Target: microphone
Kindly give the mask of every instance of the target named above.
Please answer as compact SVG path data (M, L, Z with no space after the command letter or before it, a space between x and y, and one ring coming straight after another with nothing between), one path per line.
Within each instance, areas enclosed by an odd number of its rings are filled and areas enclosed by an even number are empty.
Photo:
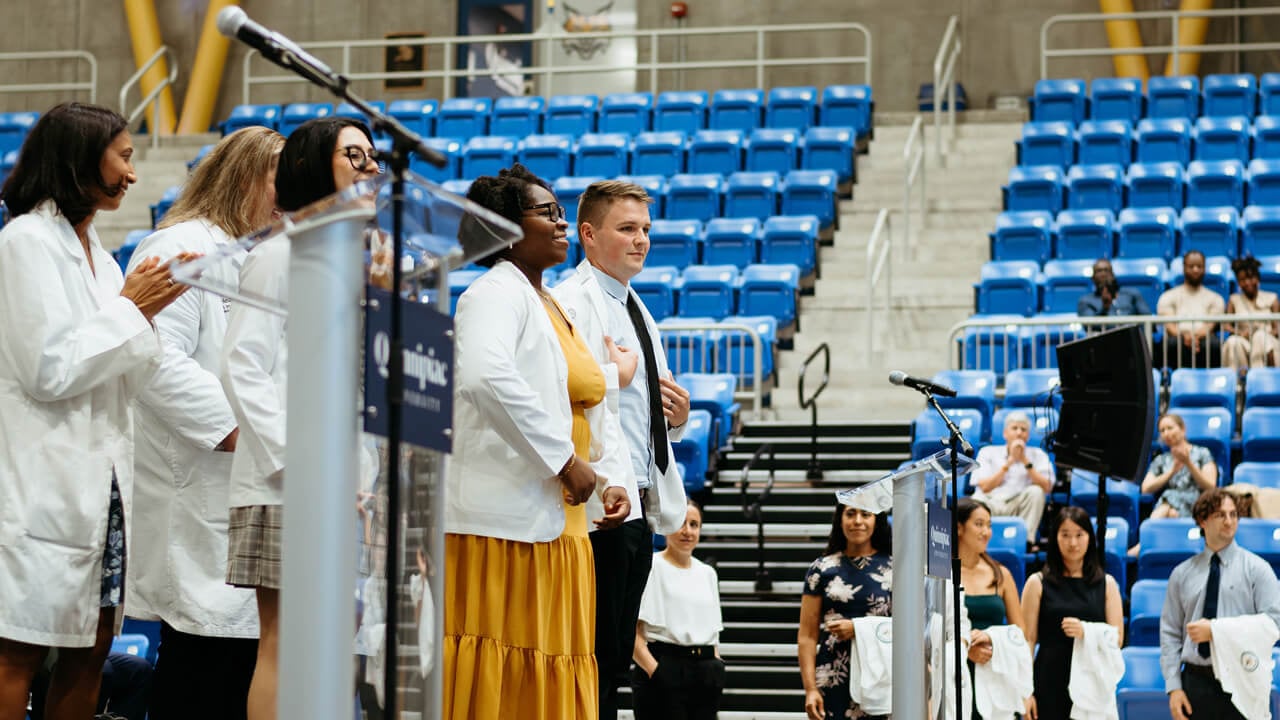
M287 38L251 20L239 6L231 5L219 12L215 23L219 32L226 37L234 38L255 49L272 62L287 68L314 73L326 85L332 88L342 88L346 81L325 64L309 54Z
M889 381L895 385L909 387L925 393L947 397L954 397L958 394L954 389L923 379L911 376L902 371L894 370L889 375Z

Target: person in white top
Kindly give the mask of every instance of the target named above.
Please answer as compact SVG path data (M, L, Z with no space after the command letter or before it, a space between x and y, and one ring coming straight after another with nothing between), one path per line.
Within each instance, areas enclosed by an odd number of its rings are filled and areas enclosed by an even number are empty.
M106 107L66 102L47 111L32 128L0 195L15 218L0 231L0 719L23 719L32 682L52 646L59 648L49 690L45 718L82 720L93 715L105 658L122 617L127 539L132 542L133 426L132 398L160 364L161 348L152 319L188 288L171 280L168 258L147 258L126 278L100 242L92 224L98 212L117 210L135 177L132 142L125 119Z
M642 598L634 641L632 684L634 713L637 720L667 720L671 718L687 718L691 720L715 720L726 680L726 667L719 654L719 635L723 628L716 570L692 556L700 538L702 512L699 505L690 498L685 522L677 533L667 535L667 548L655 556Z
M135 508L149 530L134 543L128 570L128 615L137 619L161 621L161 640L148 713L152 720L187 718L204 713L223 718L243 718L257 650L258 622L253 591L226 586L228 500L231 464L238 434L235 419L218 378L230 302L211 292L194 288L154 318L165 354L160 369L138 397ZM167 256L184 251L207 254L271 222L276 213L274 179L284 137L267 127L241 128L218 143L198 165L175 204L160 223L160 230L143 240L135 251L133 266L148 254ZM234 288L244 252L206 272Z
M976 458L979 467L973 471L971 480L976 486L975 499L985 502L993 516L1018 516L1026 523L1029 540L1034 542L1037 537L1047 495L1053 488L1054 471L1047 453L1040 448L1027 446L1032 421L1025 412L1015 411L1006 416L1003 431L1004 445L989 445L980 449Z
M1250 367L1273 367L1277 365L1280 342L1277 331L1277 323L1265 321L1237 321L1224 324L1223 329L1231 334L1222 345L1222 360L1224 367L1237 368L1242 374ZM1260 273L1261 263L1253 256L1235 259L1231 266L1241 292L1230 295L1225 313L1242 317L1261 314L1280 313L1280 296L1273 292L1260 289Z
M1152 367L1216 367L1220 364L1221 346L1215 322L1206 320L1167 321L1163 326L1164 334L1161 342L1153 342ZM1190 249L1183 256L1183 283L1170 288L1160 295L1157 304L1157 314L1169 318L1205 316L1223 314L1225 305L1223 298L1215 291L1204 286L1205 256L1200 250Z
M279 619L280 551L286 420L285 413L287 350L285 343L285 317L237 303L232 305L224 347L221 380L239 430L231 471L227 583L255 589L260 627L259 647L248 702L248 720L272 720L276 715L277 655ZM296 129L286 141L279 160L275 183L278 207L290 213L378 173L371 136L366 125L353 119L331 117L308 121ZM287 237L274 238L254 248L245 259L240 275L240 290L262 297L287 299L289 246Z

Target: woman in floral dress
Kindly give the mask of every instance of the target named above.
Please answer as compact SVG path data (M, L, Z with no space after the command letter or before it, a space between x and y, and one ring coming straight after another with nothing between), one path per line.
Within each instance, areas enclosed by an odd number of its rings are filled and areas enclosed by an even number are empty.
M809 720L872 718L851 701L849 670L854 617L891 615L892 552L890 528L887 513L876 514L857 507L837 505L825 554L809 566L804 583L798 636L799 660L805 692L805 709Z

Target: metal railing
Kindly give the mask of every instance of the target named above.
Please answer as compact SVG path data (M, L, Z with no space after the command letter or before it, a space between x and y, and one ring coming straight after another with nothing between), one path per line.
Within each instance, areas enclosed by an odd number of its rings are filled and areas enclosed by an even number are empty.
M774 352L772 347L766 348L760 332L748 325L739 323L702 323L667 320L659 325L662 343L672 375L677 375L684 372L709 373L713 372L732 374L735 378L735 401L751 403L752 420L764 420L764 378L762 372L765 351ZM749 372L746 363L748 351L750 359Z
M763 505L770 495L775 483L775 452L772 443L766 443L757 448L751 459L743 467L740 474L740 490L743 514L747 520L756 522L757 526L756 534L758 561L754 587L757 592L772 592L773 584L769 571L765 567L764 515ZM764 488L754 501L748 502L748 487L751 473L757 463L766 452L769 456L768 479Z
M1178 67L1180 54L1187 53L1239 52L1280 50L1280 41L1244 43L1225 43L1182 45L1179 38L1181 21L1196 18L1232 18L1280 15L1280 7L1261 7L1257 8L1222 8L1210 10L1193 10L1146 11L1127 13L1109 13L1065 14L1051 16L1042 24L1040 34L1040 78L1049 78L1048 62L1052 58L1085 57L1112 57L1122 55L1145 55L1170 54L1171 67ZM1165 20L1171 23L1171 44L1140 47L1050 48L1048 42L1049 31L1056 26L1074 23L1099 23L1117 20Z
M884 314L888 314L891 305L892 291L892 261L893 239L890 218L890 211L883 207L879 212L867 243L865 266L868 272L866 308L865 312L867 336L864 351L866 363L871 364L877 334L875 333L876 316L875 296L883 275L883 284Z
M96 103L98 72L98 63L95 56L88 51L47 51L0 53L0 62L20 62L37 61L41 62L63 60L80 60L89 67L89 81L50 83L0 84L0 93L34 93L51 92L56 93L87 92L89 103Z
M955 134L956 100L955 73L956 62L960 55L962 46L958 29L959 17L954 15L950 19L934 60L933 69L933 116L935 139L935 152L939 162L945 157L942 124L941 103L945 97L948 119L947 152L954 140Z
M903 232L901 246L903 255L899 256L906 259L906 253L917 246L911 234L912 188L918 188L919 211L922 228L927 217L927 188L926 151L923 130L923 116L917 115L911 127L903 150L904 172L903 197Z
M178 76L178 66L176 54L167 46L162 45L139 69L124 82L119 93L119 104L121 113L127 118L127 124L131 126L150 106L152 110L149 126L152 147L158 147L163 117L163 104L157 101L163 91L174 85ZM167 61L168 73L131 111L128 106L128 94L133 87L139 84L145 74L162 58Z
M799 402L801 409L809 409L811 413L811 455L809 467L806 473L806 479L812 481L821 481L824 475L818 456L818 422L817 399L827 387L830 375L830 351L827 343L822 343L808 356L802 365L798 385ZM808 397L805 393L805 382L810 365L819 355L823 356L822 374L818 385Z
M323 59L326 51L339 50L341 55L334 69L352 81L416 80L443 79L442 99L452 98L455 79L500 76L515 73L544 79L539 94L552 95L556 76L632 71L648 74L648 91L659 92L659 72L710 69L754 69L756 86L766 87L766 70L771 68L843 65L860 66L863 70L863 84L872 84L872 37L867 27L861 23L844 22L757 26L735 26L704 28L660 28L624 31L567 33L557 28L554 33L454 36L443 38L401 38L312 42L299 44ZM508 67L477 69L456 67L458 46L488 43L509 44L527 42L535 45L542 57L552 58L553 44L567 40L635 40L639 49L641 41L648 42L648 62L612 62L605 56L588 67L578 66L530 65L513 69ZM844 32L861 36L864 49L862 54L783 58L766 58L768 45L783 33L825 33ZM704 36L709 43L723 43L725 37L734 35L754 38L754 58L732 60L661 62L663 40L682 40L691 36ZM353 62L353 50L423 46L425 55L428 49L439 49L442 69L404 72L358 71ZM242 103L251 104L251 89L258 85L305 84L307 80L291 74L253 74L252 63L259 53L252 51L245 55L242 68ZM817 47L850 47L850 42L813 43Z

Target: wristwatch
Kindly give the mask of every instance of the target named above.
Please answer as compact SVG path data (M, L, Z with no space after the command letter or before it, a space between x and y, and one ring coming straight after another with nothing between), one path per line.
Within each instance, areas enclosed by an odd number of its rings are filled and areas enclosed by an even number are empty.
M1029 470L1033 468L1033 463L1029 462L1025 462L1024 467L1025 469Z

